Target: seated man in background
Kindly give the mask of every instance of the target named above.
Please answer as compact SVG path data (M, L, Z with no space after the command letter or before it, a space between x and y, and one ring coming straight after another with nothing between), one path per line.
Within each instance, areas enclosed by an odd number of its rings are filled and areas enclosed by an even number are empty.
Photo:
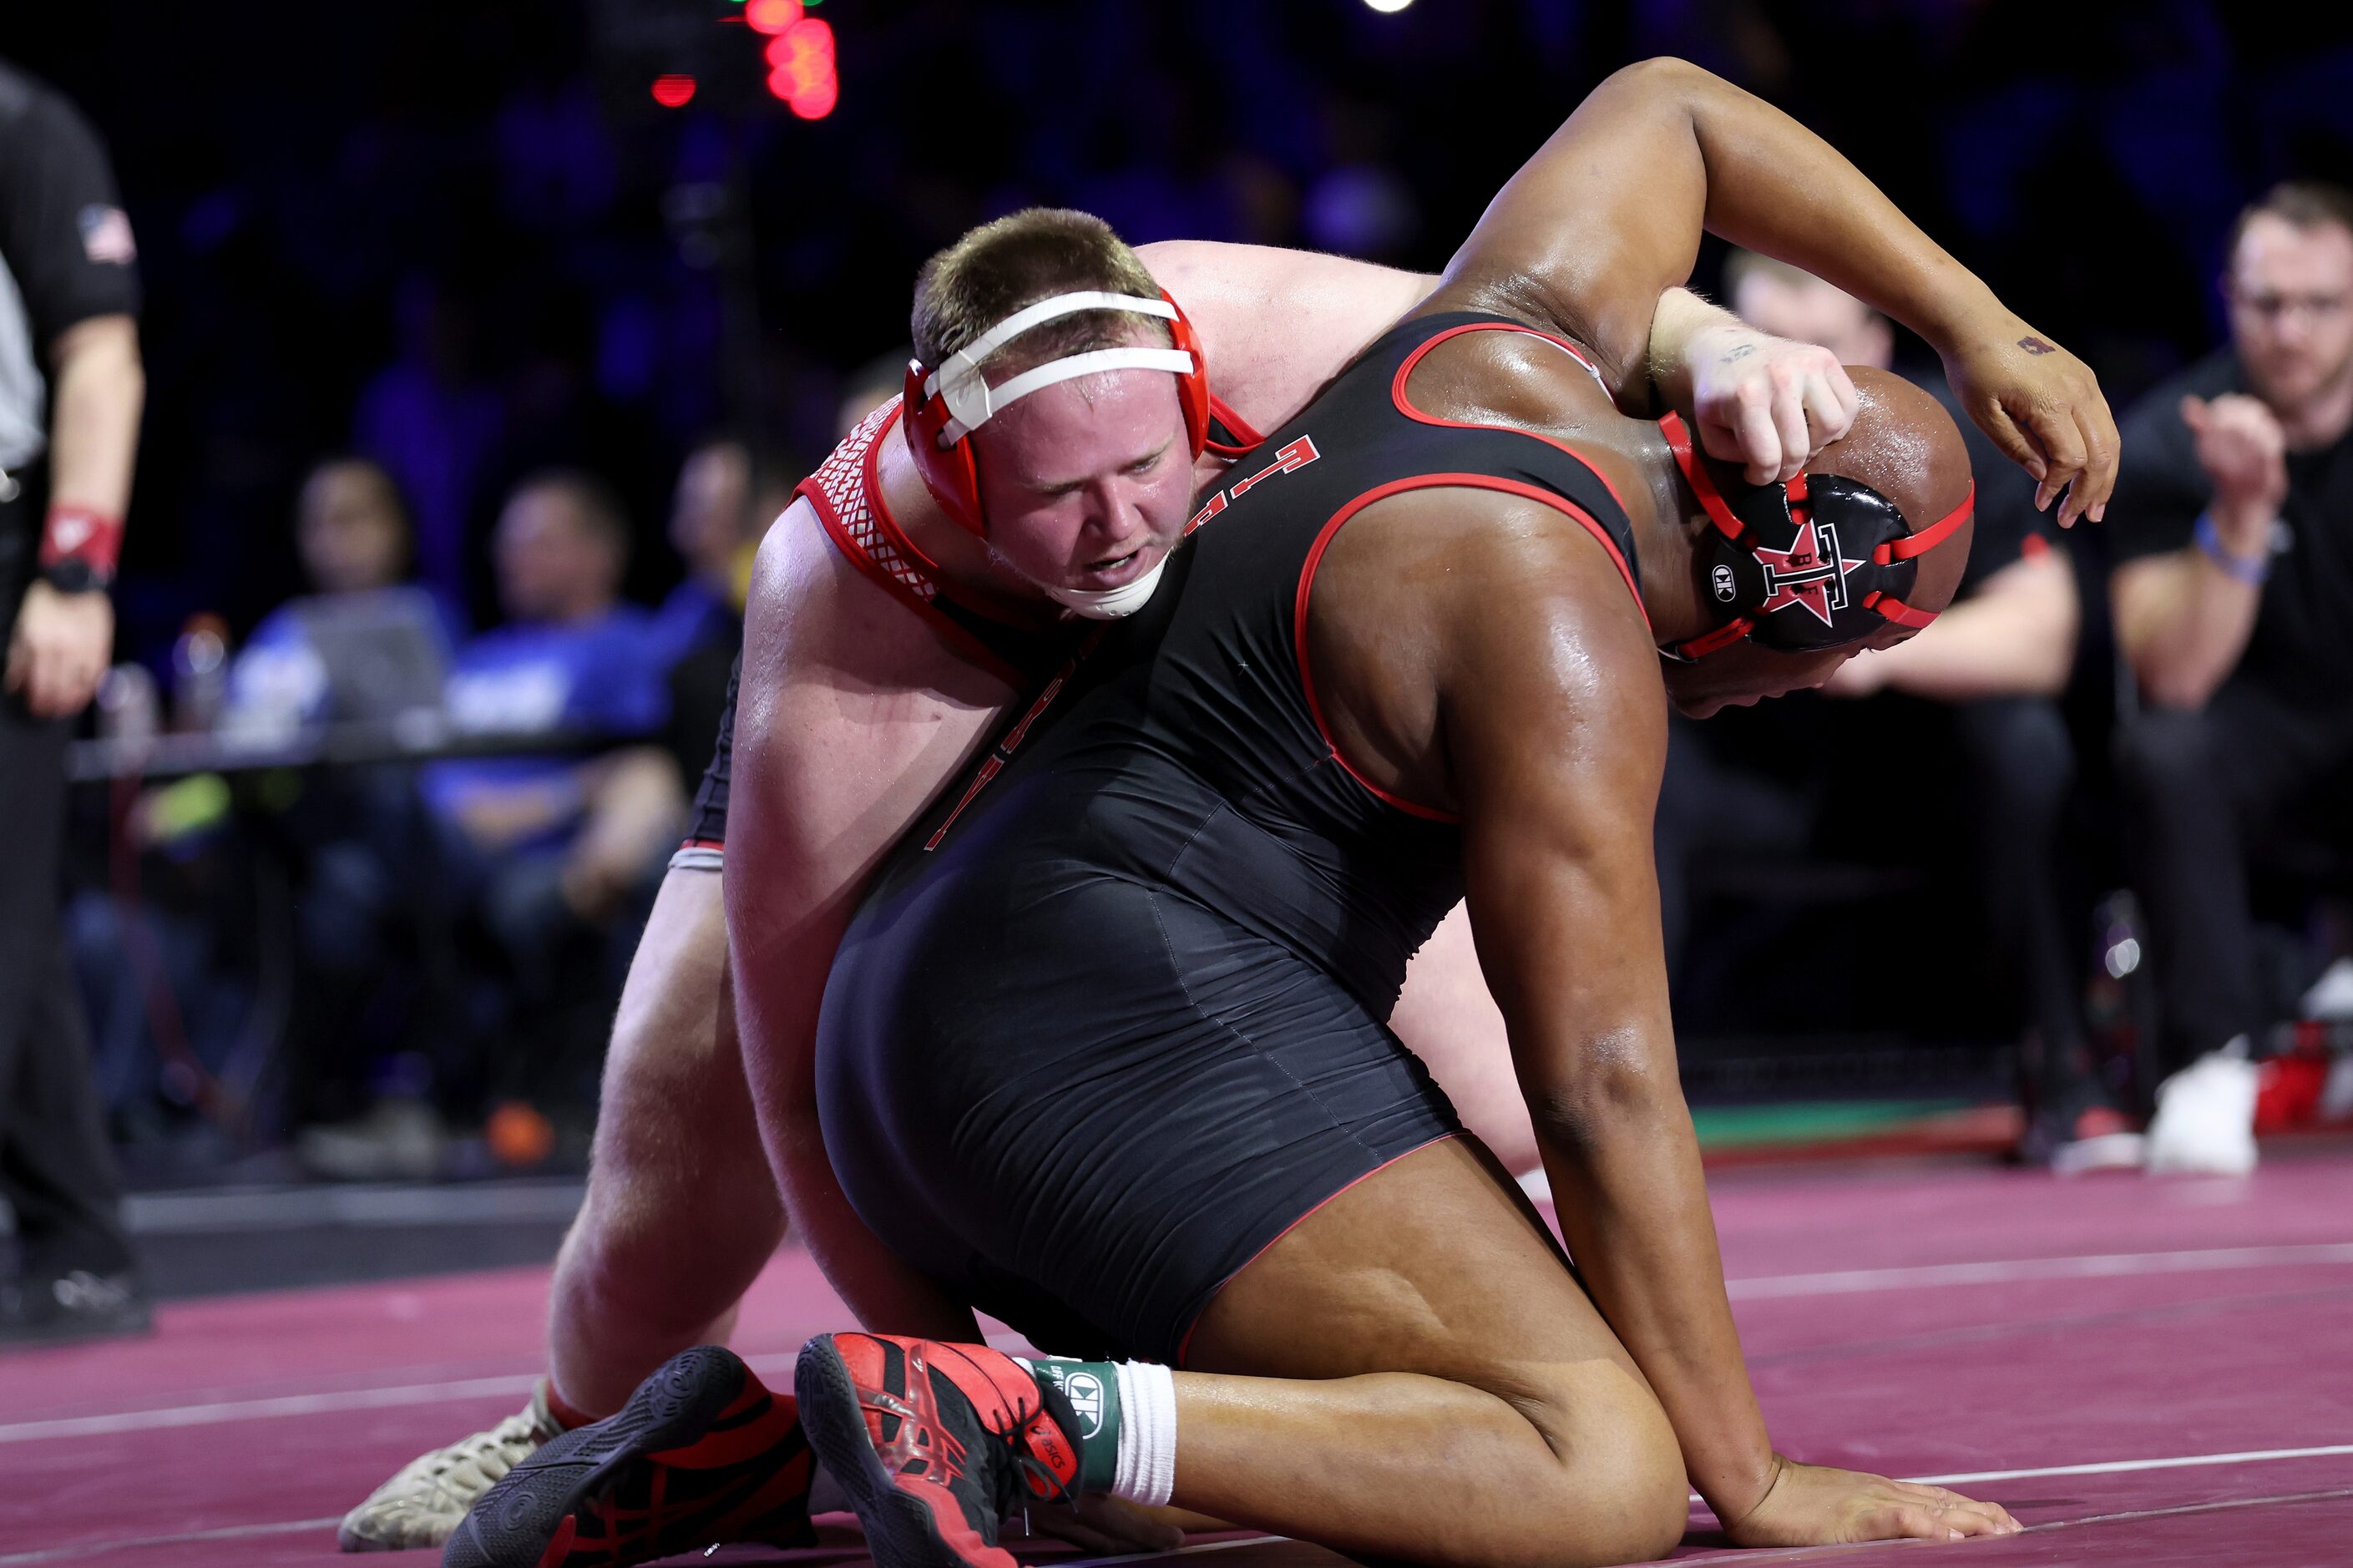
M415 531L406 504L391 476L365 458L325 458L311 468L297 496L295 545L310 594L282 605L258 624L233 664L224 707L224 726L249 731L285 728L326 716L337 707L331 687L332 672L309 634L305 613L329 602L358 602L364 596L414 595L418 614L431 625L444 658L464 637L464 617L456 606L437 592L413 585Z
M2148 921L2164 1064L2176 1074L2161 1087L2147 1153L2151 1171L2234 1173L2253 1168L2255 1070L2248 1058L2284 1006L2262 985L2249 894L2249 860L2288 841L2325 839L2342 856L2353 839L2353 194L2324 184L2277 186L2241 215L2222 281L2232 342L2148 394L2128 416L2113 529L2117 564L2111 588L2118 639L2145 702L2117 742L2132 876Z
M674 488L668 536L688 572L655 614L650 630L656 657L668 679L671 710L665 740L683 779L703 771L728 702L732 672L742 635L742 615L751 568L762 534L792 500L792 478L767 454L735 434L718 434L702 440L682 461Z
M1861 653L1825 683L1826 694L1853 698L1888 690L1948 706L1968 771L1966 798L1989 924L2021 994L2022 1087L2029 1116L2024 1154L2065 1170L2137 1161L2140 1147L2092 1070L2080 1004L2079 920L2064 906L2062 821L2076 776L2074 744L2057 700L2070 679L2081 621L2073 567L2038 507L2034 483L1968 419L1940 373L1911 377L1953 413L1967 442L1978 488L1976 536L1957 604L1934 625L1898 647ZM1742 249L1725 264L1725 296L1736 313L1765 331L1831 348L1842 363L1894 369L1894 331L1886 319L1852 296L1801 269Z
M723 434L707 437L690 451L679 468L667 537L686 567L686 576L667 597L653 618L650 635L659 660L668 668L702 647L723 647L723 673L740 641L743 606L758 543L768 523L791 501L792 480L776 463L739 436ZM708 727L697 736L707 752Z
M628 558L628 525L618 501L599 479L559 469L526 479L512 494L495 528L494 563L507 624L476 637L458 655L447 690L449 717L461 731L613 738L614 747L586 757L555 754L445 762L427 769L421 784L427 807L441 826L458 901L480 918L514 965L523 1016L609 1014L610 985L584 986L564 969L585 938L601 939L623 964L636 922L623 918L649 890L685 817L685 795L676 763L646 738L657 736L669 710L663 674L649 647L648 615L617 596Z
M319 772L281 810L277 839L295 862L297 913L292 931L302 973L289 1022L287 1112L308 1165L318 1173L364 1179L428 1173L438 1155L436 1129L417 1097L397 1092L420 1063L405 1053L412 1037L431 1027L408 1001L399 958L422 926L413 879L403 874L421 849L411 773L392 766ZM387 472L366 458L334 456L314 465L296 496L293 541L309 592L262 619L232 665L221 721L224 730L254 738L283 734L327 719L385 719L400 707L438 700L436 686L465 629L460 613L445 596L413 583L415 534L406 501ZM332 646L334 622L376 640L355 644L359 660ZM370 1106L370 1088L388 1093Z

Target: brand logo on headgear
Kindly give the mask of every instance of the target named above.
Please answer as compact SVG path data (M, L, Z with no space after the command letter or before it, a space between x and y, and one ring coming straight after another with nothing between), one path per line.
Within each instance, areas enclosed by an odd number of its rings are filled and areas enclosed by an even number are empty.
M1712 569L1711 577L1712 587L1715 597L1720 601L1729 603L1736 596L1736 587L1735 575L1730 566L1719 563Z
M1104 1411L1104 1391L1100 1380L1092 1373L1077 1372L1070 1374L1063 1383L1063 1391L1083 1426L1082 1438L1092 1438L1101 1433Z
M1836 527L1810 519L1799 526L1788 552L1758 548L1754 552L1764 572L1767 595L1757 612L1766 616L1791 606L1804 609L1825 626L1832 626L1834 614L1849 608L1848 574L1866 564L1864 560L1841 557Z

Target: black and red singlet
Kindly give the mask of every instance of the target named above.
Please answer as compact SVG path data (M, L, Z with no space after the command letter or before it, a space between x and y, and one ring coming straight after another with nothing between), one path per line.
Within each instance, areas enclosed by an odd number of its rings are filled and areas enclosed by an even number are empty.
M1321 718L1304 635L1319 560L1339 528L1380 499L1423 488L1501 491L1540 501L1609 558L1635 594L1631 527L1607 483L1572 447L1530 432L1436 418L1409 402L1407 380L1424 353L1461 333L1530 331L1501 318L1459 313L1414 319L1384 336L1300 416L1233 467L1145 609L1103 630L965 786L951 790L885 867L839 951L819 1028L819 1092L828 1147L848 1195L870 1226L910 1261L1050 1348L1180 1361L1191 1323L1223 1282L1302 1215L1388 1161L1458 1129L1450 1105L1386 1026L1409 957L1461 895L1459 829L1442 814L1379 794L1337 755Z

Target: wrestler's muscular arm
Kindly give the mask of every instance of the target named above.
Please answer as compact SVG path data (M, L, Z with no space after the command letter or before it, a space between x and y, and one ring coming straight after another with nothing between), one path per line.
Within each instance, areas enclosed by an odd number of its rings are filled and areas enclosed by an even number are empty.
M1155 278L1184 305L1200 336L1219 395L1260 432L1286 424L1368 344L1428 298L1441 279L1341 257L1279 248L1201 241L1162 241L1137 247ZM1684 289L1674 286L1658 295L1640 366L1612 385L1621 408L1636 416L1653 412L1651 382L1672 406L1694 409L1702 440L1716 457L1746 465L1754 482L1792 477L1824 442L1844 435L1855 402L1852 387L1828 351L1764 334ZM1809 433L1805 409L1807 397L1843 399L1844 416ZM1205 460L1199 482L1210 485L1220 467L1213 457Z
M761 544L749 601L736 731L725 887L732 964L746 1070L766 1146L795 1229L861 1323L876 1330L972 1340L977 1331L968 1309L896 1260L848 1205L826 1156L814 1086L813 1056L820 1002L834 953L871 872L945 781L958 773L1016 693L955 651L841 556L803 500L790 507Z
M1814 271L1918 331L1936 349L1973 418L2042 484L2042 500L2067 489L2061 521L2103 509L2114 484L2117 443L2113 420L2088 369L2003 307L1983 284L1928 238L1840 153L1778 110L1686 62L1662 58L1628 67L1607 79L1495 197L1425 308L1494 310L1567 333L1598 351L1614 389L1641 374L1661 289L1687 279L1703 229Z
M1995 1533L2010 1523L2000 1510L1927 1488L1789 1463L1774 1454L1746 1371L1727 1300L1694 1131L1679 1088L1651 851L1651 818L1665 754L1666 709L1649 630L1611 561L1580 531L1533 502L1442 490L1377 504L1339 535L1316 581L1309 650L1340 752L1387 790L1461 816L1467 899L1481 963L1501 1010L1566 1238L1588 1289L1669 1416L1693 1483L1742 1544L1809 1544L1889 1536Z

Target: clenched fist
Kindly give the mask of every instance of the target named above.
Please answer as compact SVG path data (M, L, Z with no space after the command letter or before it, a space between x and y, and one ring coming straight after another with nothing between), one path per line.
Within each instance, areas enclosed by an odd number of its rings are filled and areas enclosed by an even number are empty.
M2229 394L2209 400L2189 395L2181 399L2180 413L2196 443L2197 455L2216 491L2211 511L2223 545L2234 554L2256 558L2266 552L2269 527L2284 504L2288 488L2284 429L2270 409L2256 398L2242 394Z
M1830 350L1744 328L1715 328L1693 342L1694 424L1701 447L1718 460L1740 464L1749 483L1761 485L1793 479L1813 455L1847 434L1857 411L1858 396L1846 371Z

